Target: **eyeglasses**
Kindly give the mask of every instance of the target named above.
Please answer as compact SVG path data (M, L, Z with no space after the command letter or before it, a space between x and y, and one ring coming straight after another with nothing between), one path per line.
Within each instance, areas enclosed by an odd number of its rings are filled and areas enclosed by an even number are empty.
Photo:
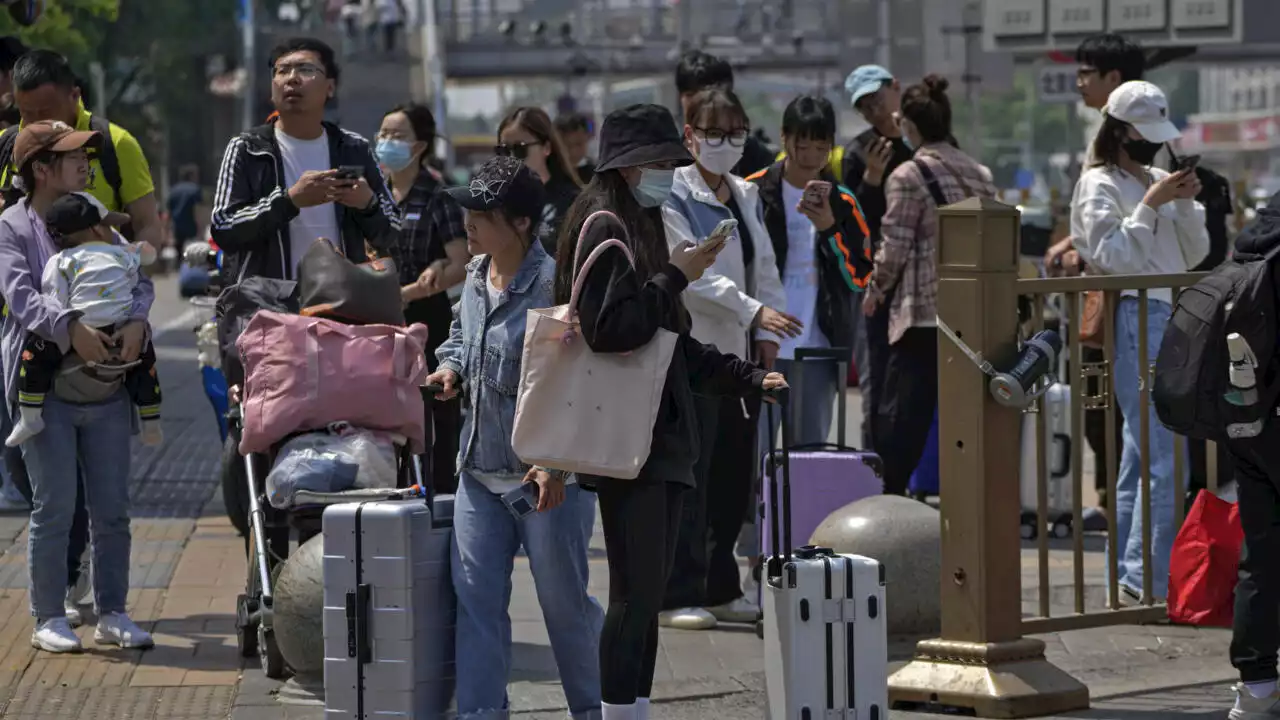
M1077 80L1083 80L1092 75L1101 73L1100 69L1093 67L1083 66L1077 69Z
M723 145L726 139L732 147L743 147L750 133L749 129L738 129L730 132L726 132L718 129L696 128L694 128L699 137L700 141L704 142L711 147L717 147Z
M523 160L527 158L530 148L544 144L540 141L535 142L505 143L494 145L494 153L499 156L511 156L517 159Z
M274 78L288 78L296 72L303 80L311 80L321 76L325 73L324 69L316 65L308 63L296 64L276 65L273 69Z

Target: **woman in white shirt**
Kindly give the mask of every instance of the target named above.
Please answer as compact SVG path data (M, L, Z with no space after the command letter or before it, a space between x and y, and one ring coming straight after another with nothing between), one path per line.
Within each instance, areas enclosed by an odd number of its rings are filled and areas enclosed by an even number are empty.
M683 242L702 243L722 220L735 219L739 224L710 268L684 291L683 298L692 321L691 335L698 341L716 346L720 351L772 368L782 340L800 334L802 323L783 311L786 301L756 185L730 173L742 156L750 130L745 110L732 91L715 88L698 92L685 103L684 142L698 162L676 170L672 193L661 209L668 243L672 250ZM668 581L660 625L684 629L707 629L721 622L754 622L759 611L754 598L744 596L734 552L736 540L749 511L757 457L743 449L754 447L760 398L700 397L696 398L703 452L696 466L697 492L686 495L674 566Z
M1203 207L1193 200L1201 188L1193 169L1170 174L1150 165L1161 148L1181 135L1169 120L1166 97L1155 85L1138 80L1120 85L1109 97L1103 123L1093 144L1093 164L1078 180L1072 203L1071 229L1076 248L1093 273L1117 275L1184 273L1198 264L1210 251ZM1140 307L1136 290L1123 291L1115 316L1114 388L1124 422L1122 458L1115 498L1117 545L1121 553L1118 568L1122 604L1136 604L1141 598L1144 582L1141 498L1140 381L1149 374L1138 367L1140 312L1147 314L1147 359L1154 364L1171 310L1172 295L1169 289L1150 290L1146 308ZM1174 435L1157 420L1153 406L1148 405L1152 528L1152 592L1157 602L1167 596L1170 555L1175 533Z

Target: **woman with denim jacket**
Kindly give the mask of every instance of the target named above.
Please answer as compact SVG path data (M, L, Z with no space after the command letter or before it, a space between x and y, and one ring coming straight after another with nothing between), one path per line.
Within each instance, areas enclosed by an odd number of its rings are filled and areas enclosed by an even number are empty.
M514 157L495 157L486 163L468 186L447 191L465 208L468 245L473 255L448 338L437 351L440 367L427 381L442 386L441 399L454 397L465 382L466 403L458 461L460 476L455 502L452 574L458 601L456 666L458 718L492 720L508 717L507 683L511 666L511 628L508 613L514 560L521 545L525 549L571 715L577 720L600 718L599 638L603 617L601 607L588 597L587 539L582 532L582 490L557 473L523 465L511 446L527 310L553 306L554 262L532 235L545 203L542 182ZM536 511L517 519L502 497L527 485L536 486Z
M572 207L557 245L556 300L567 302L581 261L605 239L625 237L635 259L634 266L619 248L603 251L583 277L578 307L582 338L595 353L627 353L646 346L662 328L678 334L678 342L668 368L648 457L637 478L628 480L580 475L579 480L597 490L608 558L610 601L600 642L601 699L604 720L647 720L658 646L659 616L675 550L675 539L685 493L696 486L693 469L701 446L692 393L738 396L786 387L783 377L697 341L690 335L691 322L680 296L690 282L698 280L725 247L725 239L668 248L660 206L671 196L675 169L693 162L669 111L657 105L635 105L612 112L602 124L600 164L592 181ZM575 263L575 246L588 217L598 210L610 210L617 218L591 223Z

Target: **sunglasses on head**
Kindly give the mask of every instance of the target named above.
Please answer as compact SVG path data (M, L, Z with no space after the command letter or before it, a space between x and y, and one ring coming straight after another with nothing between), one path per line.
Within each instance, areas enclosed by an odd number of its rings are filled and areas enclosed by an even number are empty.
M529 148L543 144L540 141L538 142L526 142L505 144L498 144L494 146L494 151L497 156L511 156L521 160L527 159Z

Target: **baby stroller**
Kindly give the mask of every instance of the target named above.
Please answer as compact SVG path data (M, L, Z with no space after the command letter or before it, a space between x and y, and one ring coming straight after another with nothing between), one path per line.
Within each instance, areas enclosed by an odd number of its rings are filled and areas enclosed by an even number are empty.
M228 513L241 513L248 565L244 594L238 597L236 619L238 648L244 657L259 656L265 675L280 680L289 673L274 637L273 604L275 584L294 540L300 545L321 533L324 508L334 504L409 497L430 491L427 453L413 453L405 436L384 445L388 459L379 465L387 470L378 475L388 480L394 475L394 487L383 481L379 487L323 492L298 488L284 494L278 492L269 497L268 475L284 448L297 438L325 431L328 422L316 427L301 427L285 437L262 433L263 418L299 417L265 412L266 404L254 404L259 434L250 448L261 451L239 454L240 443L254 423L247 421L243 401L252 400L253 382L245 384L245 369L236 344L254 316L267 309L276 315L258 318L285 327L300 314L331 321L329 327L348 327L353 334L361 332L360 325L404 326L395 266L377 265L353 265L324 245L316 244L299 265L300 283L243 277L219 299L219 343L223 351L223 368L233 386L224 459L224 477L242 480L235 504L228 502ZM318 288L338 288L349 294L346 299L327 297ZM339 339L340 354L346 355L358 340ZM264 343L273 356L284 357L292 353ZM425 445L431 447L431 427L425 425ZM326 308L325 312L300 312L299 307ZM429 413L413 420L419 431ZM279 440L263 451L267 437ZM241 398L241 387L249 387L250 397ZM344 391L351 378L343 374ZM347 338L340 331L334 337Z

